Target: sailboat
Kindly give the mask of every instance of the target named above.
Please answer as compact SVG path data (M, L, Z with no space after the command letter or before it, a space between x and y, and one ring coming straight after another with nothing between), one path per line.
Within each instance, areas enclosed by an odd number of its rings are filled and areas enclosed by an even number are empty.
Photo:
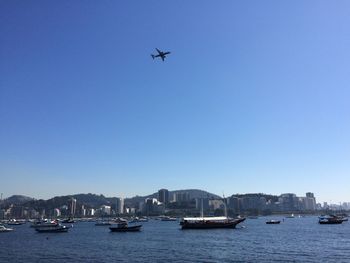
M225 212L225 216L215 217L204 217L203 212L203 200L202 198L201 207L201 216L199 217L184 217L180 222L181 228L184 229L204 229L225 228L235 228L237 224L241 223L246 219L244 218L231 218L227 216L227 210L225 202L224 201Z

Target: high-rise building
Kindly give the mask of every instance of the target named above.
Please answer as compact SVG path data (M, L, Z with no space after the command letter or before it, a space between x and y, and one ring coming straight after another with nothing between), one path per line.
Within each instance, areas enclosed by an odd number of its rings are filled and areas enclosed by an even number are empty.
M178 202L186 202L190 201L190 196L188 192L178 192L180 193L175 193L175 201Z
M77 200L75 198L71 198L70 201L69 205L68 205L70 216L74 217L76 213L76 208Z
M305 209L308 210L312 210L312 211L316 210L316 200L313 193L309 192L305 194L307 195L306 196L304 200L305 204Z
M168 204L169 202L169 191L166 189L160 189L158 192L158 198L159 202L163 203L164 204Z
M228 198L227 199L227 207L235 212L239 212L240 210L240 202L238 197L232 196Z
M306 195L306 197L311 198L315 198L313 193L309 192L307 192Z
M111 206L103 205L101 207L101 211L102 215L111 215Z
M281 207L282 211L293 211L298 210L299 206L298 205L299 200L297 196L296 198L296 195L292 193L286 193L280 195L279 200Z
M196 203L196 209L201 210L199 211L203 210L204 211L209 210L210 206L209 208L209 198L197 198L195 199Z
M124 199L122 198L117 198L116 205L116 210L117 214L123 214L124 212Z

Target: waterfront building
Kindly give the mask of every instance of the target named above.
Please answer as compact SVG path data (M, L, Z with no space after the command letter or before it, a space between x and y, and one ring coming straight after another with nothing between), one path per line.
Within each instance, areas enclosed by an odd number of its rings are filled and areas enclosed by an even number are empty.
M143 210L146 214L153 214L161 212L164 210L164 206L155 198L147 198L144 203Z
M306 192L306 197L304 198L305 210L315 211L316 209L316 200L313 193L308 192L307 194Z
M10 216L11 218L20 219L24 218L24 207L22 206L12 206L10 209Z
M281 206L281 210L284 211L293 211L300 210L299 207L299 200L297 196L295 194L291 193L284 193L286 194L281 194L279 198L279 202Z
M95 216L95 209L93 208L89 208L91 209L87 209L87 214L85 215L90 216Z
M224 209L225 207L225 205L222 199L212 199L214 200L209 200L209 204L210 208L214 210L219 209Z
M81 207L81 211L80 215L84 217L87 215L87 210L83 204Z
M105 216L107 215L107 216L111 215L111 206L103 205L102 205L100 209L101 209L101 214Z
M0 209L0 220L6 219L5 218L5 210L4 209Z
M197 198L195 199L196 205L196 209L201 211L202 210L204 211L209 210L210 206L209 205L209 198Z
M244 197L240 199L241 208L244 210L261 210L265 208L267 202L265 197L262 197L257 195L255 196L250 196Z
M76 199L72 197L70 200L69 205L68 203L69 215L72 217L74 217L76 213L76 207L77 201Z
M187 192L178 192L180 193L175 193L175 202L186 202L190 201L190 194Z
M124 214L124 199L122 198L117 198L116 201L116 210L117 214Z
M234 212L238 212L240 211L240 207L239 202L240 204L239 198L234 196L231 196L226 199L227 204L227 208L233 211Z
M166 189L160 189L158 192L158 198L159 202L163 203L164 204L168 204L169 202L169 191Z

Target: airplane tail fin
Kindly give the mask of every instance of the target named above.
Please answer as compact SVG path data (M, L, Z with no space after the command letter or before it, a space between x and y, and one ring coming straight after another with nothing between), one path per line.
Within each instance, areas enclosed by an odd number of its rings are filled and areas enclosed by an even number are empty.
M155 56L152 54L151 55L151 56L154 60Z

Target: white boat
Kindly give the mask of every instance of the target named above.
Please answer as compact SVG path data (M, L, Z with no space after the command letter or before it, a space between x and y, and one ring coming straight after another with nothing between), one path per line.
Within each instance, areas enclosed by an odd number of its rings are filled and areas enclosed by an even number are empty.
M59 223L55 220L52 221L48 220L40 220L42 221L37 221L32 223L31 227L35 228L39 228L44 227L42 228L48 227L57 226Z
M164 216L160 217L160 220L163 221L177 221L177 218L172 217L168 216Z
M0 233L6 232L10 232L14 230L12 228L8 228L4 227L6 226L0 225Z

